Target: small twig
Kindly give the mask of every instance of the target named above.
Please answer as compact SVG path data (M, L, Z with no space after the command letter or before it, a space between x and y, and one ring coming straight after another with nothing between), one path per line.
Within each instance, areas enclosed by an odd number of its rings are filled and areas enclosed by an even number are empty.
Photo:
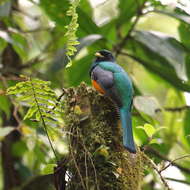
M170 162L170 163L160 170L159 169L160 174L162 172L172 165L173 165L173 163L177 161L185 158L190 157L190 153L189 155L185 155L181 157L175 159L171 161Z
M14 7L14 11L17 12L18 12L27 17L33 20L37 20L41 17L39 16L34 16L31 14L30 14L24 10L20 9L15 6Z
M12 75L13 76L0 76L0 80L3 81L13 80L14 81L24 81L29 80L25 77L16 76Z
M174 162L171 161L173 160L168 159L165 155L159 154L161 153L149 146L145 146L144 148L145 152L146 152L150 153L163 160L167 161L171 163L171 165L176 167L182 171L188 174L190 174L190 169L182 166Z
M35 33L45 31L50 31L54 28L52 27L40 27L33 29L29 30L25 30L18 28L20 29L16 28L18 29L14 28L10 28L2 29L0 30L8 33L10 34L13 33L21 33L25 34L30 33Z
M33 0L28 0L35 5L37 5L38 7L39 4Z
M139 0L135 0L136 3L138 7L138 11L139 10L141 9Z
M87 189L89 189L88 182L88 172L87 159L87 153L88 152L84 151L85 159L85 166L86 180L86 185Z
M19 106L14 105L13 115L19 126L20 126L21 122L21 120L18 115Z
M103 6L108 2L106 0L96 5L95 8L98 8Z
M117 57L120 53L122 49L125 45L128 39L129 39L132 32L137 24L139 20L141 15L142 15L142 9L144 8L146 1L140 6L138 4L137 16L136 16L134 21L131 27L126 35L118 45L117 43L115 50L116 48L116 51L115 56Z
M166 111L175 112L179 112L190 109L190 106L186 105L179 107L172 107L174 108L169 107L165 107L164 110Z
M117 57L120 53L121 49L123 48L131 34L131 33L136 25L140 17L138 16L137 16L134 21L133 24L127 34L122 40L116 47L116 51L115 56Z
M93 168L95 177L95 181L97 185L97 190L100 190L98 183L98 181L96 169L92 158L91 154L87 149L84 143L83 139L82 138L82 143L81 144L86 152L87 152L88 155Z
M21 65L20 65L19 69L24 69L32 66L33 65L34 65L47 59L47 57L41 58L42 54L43 52L44 54L44 50L42 50L41 53L34 58L25 63Z
M156 114L158 112L166 111L169 112L180 112L185 111L189 109L190 109L190 106L188 105L183 105L185 106L177 107L165 107L162 109L159 108L155 110Z
M11 102L13 105L13 116L17 122L18 123L18 127L19 127L21 123L21 119L19 117L17 113L18 113L18 107L11 96L8 96L8 98ZM8 86L6 78L2 76L0 76L0 80L2 80L3 87L6 89L8 89ZM6 90L5 93L2 95L6 95Z
M57 98L57 101L55 105L52 109L47 112L47 113L51 113L58 105L59 104L61 99L64 95L65 93L65 89L62 89L63 91L61 95Z
M167 177L164 179L169 180L177 182L182 183L189 185L190 185L190 182L189 182L185 180L176 179Z
M71 127L69 133L70 134L68 138L69 138L69 151L72 159L74 163L75 167L80 179L82 186L84 190L88 188L86 187L82 176L79 168L77 164L77 162L74 155L73 149L73 145L70 144L73 143L74 131L72 130L75 130L74 127ZM77 132L76 137L78 137L78 130L75 132ZM72 140L71 138L72 136Z
M158 169L156 165L153 167L160 177L161 180L164 185L168 190L172 190L169 186L165 179L161 174Z
M44 31L49 31L53 29L50 27L41 27L39 28L38 28L30 30L19 30L19 32L24 33L34 33Z
M82 174L81 176L80 170L78 166L75 158L74 155L71 144L69 144L69 145L71 156L74 162L75 167L80 178L81 182L82 185L84 190L86 189L83 179Z
M58 163L57 162L57 166L54 169L54 185L56 189L57 190L65 190L66 188L66 186L67 182L65 178L66 174L68 177L67 171L67 167L68 157L65 158L61 161Z
M162 175L157 166L153 161L154 160L151 160L148 156L144 155L144 157L152 168L156 171L160 178L163 184L167 190L172 190L169 186L166 180Z
M179 107L165 107L161 109L160 108L156 109L155 108L155 113L162 112L162 111L171 112L180 112L185 111L190 109L190 106L186 105ZM132 114L136 116L139 116L140 115L139 112L135 111L133 111Z

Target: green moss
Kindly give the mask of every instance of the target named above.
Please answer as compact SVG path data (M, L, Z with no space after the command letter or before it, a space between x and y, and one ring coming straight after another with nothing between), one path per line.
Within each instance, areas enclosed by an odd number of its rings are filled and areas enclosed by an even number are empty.
M79 87L75 89L71 88L65 91L65 111L66 129L69 135L68 137L70 146L70 153L67 165L68 170L72 176L67 186L67 190L82 190L86 189L103 190L140 190L143 173L143 159L142 154L139 150L135 155L128 152L122 147L122 140L121 131L118 125L118 119L117 114L113 106L113 102L107 98L100 95L91 88L87 87L83 82Z

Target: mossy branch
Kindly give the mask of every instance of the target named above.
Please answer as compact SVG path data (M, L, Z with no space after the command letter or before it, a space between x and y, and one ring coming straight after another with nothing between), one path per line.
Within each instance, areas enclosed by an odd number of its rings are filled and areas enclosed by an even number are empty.
M79 87L67 89L64 97L65 101L65 114L66 130L68 133L68 139L70 146L70 158L67 164L67 168L71 176L70 180L67 184L67 190L73 190L75 189L80 190L91 189L98 190L102 189L119 190L141 190L141 182L143 177L144 163L142 159L141 152L139 151L135 154L131 154L123 148L122 141L121 131L118 125L118 120L117 113L111 105L114 105L108 98L101 96L91 88L87 87L83 82Z

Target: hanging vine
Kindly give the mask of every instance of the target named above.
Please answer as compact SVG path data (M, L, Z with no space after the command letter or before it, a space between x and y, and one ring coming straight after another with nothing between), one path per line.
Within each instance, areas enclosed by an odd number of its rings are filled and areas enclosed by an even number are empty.
M67 37L66 44L66 54L69 60L67 67L70 67L72 65L72 61L70 57L74 54L77 50L75 46L79 44L79 41L77 39L76 33L79 26L78 21L78 15L76 10L78 5L79 5L80 0L75 0L71 1L71 4L67 12L67 16L70 16L71 18L71 19L70 23L66 26L64 27L68 30L67 31L65 34L66 39Z

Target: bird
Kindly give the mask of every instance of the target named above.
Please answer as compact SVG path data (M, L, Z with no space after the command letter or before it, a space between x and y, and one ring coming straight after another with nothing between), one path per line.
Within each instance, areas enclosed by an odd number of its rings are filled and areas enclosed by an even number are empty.
M101 50L95 53L95 59L92 64L89 72L92 84L93 87L100 93L112 99L118 109L123 133L123 144L126 149L131 153L136 153L136 149L133 136L131 112L133 96L133 89L132 82L130 78L126 72L121 66L117 64L115 58L111 52L107 50Z

